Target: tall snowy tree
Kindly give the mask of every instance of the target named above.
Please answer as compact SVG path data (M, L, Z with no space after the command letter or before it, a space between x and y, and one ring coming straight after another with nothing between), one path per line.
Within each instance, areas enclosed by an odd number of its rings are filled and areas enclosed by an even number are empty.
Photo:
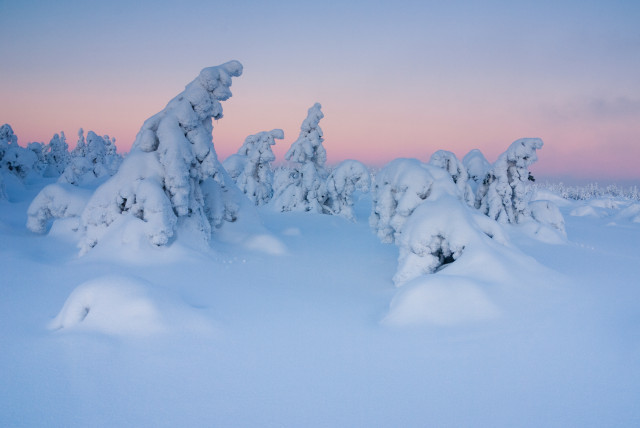
M275 139L284 139L284 132L280 129L272 129L274 130L261 132L247 137L238 152L225 160L223 165L237 185L255 205L263 205L269 202L273 195L273 179L274 175L271 164L276 158L270 146L275 145Z
M129 219L139 225L141 231L153 245L166 245L176 233L178 226L183 225L198 232L206 241L210 238L211 230L225 220L235 221L238 208L237 201L230 197L230 187L237 189L218 160L212 141L212 119L220 119L223 115L221 102L231 97L232 77L242 75L242 65L235 60L221 65L203 69L197 78L186 86L185 90L169 102L163 110L145 121L135 140L130 153L125 159L117 173L97 189L82 213L82 223L85 233L82 248L86 251L96 245L112 224L120 219Z
M327 212L324 206L327 196L325 181L329 173L325 170L326 152L323 146L323 134L318 122L324 117L319 103L315 103L308 111L308 115L302 124L299 137L292 145L286 154L285 159L290 162L288 166L276 171L274 182L274 196L271 203L278 211L309 211L319 213Z
M536 150L541 149L544 143L538 138L524 138L516 141L501 155L486 175L477 191L475 205L482 213L501 223L519 223L532 217L529 207L532 194L530 183L532 177L528 168L537 161Z

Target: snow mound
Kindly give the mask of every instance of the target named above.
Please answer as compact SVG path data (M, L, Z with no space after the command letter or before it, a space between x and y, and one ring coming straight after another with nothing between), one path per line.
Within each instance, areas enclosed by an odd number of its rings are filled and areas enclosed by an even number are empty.
M640 223L640 204L636 203L629 206L621 210L617 216L619 220L626 220L635 223Z
M144 281L128 277L118 276L108 276L85 282L72 291L58 315L49 323L49 329L54 330L93 332L119 336L146 336L166 332L175 329L196 328L204 332L210 328L209 324L192 312L195 310Z
M392 300L389 313L383 320L383 324L398 326L418 324L432 324L443 326L493 319L500 315L500 310L490 299L480 286L468 278L456 276L444 276L435 275L420 277L403 286Z
M569 215L576 217L594 217L598 218L603 217L603 213L600 211L596 211L593 206L585 205L576 208L571 211Z
M261 252L272 255L284 255L287 251L286 246L279 240L275 237L271 235L267 234L259 234L249 238L245 241L244 246L248 249L255 251Z

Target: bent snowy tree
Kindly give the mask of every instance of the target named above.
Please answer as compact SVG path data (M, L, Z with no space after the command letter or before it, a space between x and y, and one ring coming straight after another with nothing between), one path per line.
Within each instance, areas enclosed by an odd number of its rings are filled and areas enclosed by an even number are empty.
M139 222L143 233L153 245L167 245L180 224L187 223L201 234L206 241L210 238L212 227L216 227L224 220L235 220L238 207L226 194L229 186L233 184L218 159L212 141L212 120L224 117L221 102L231 97L232 77L242 75L242 65L235 60L221 65L203 69L197 78L186 86L185 90L169 102L163 110L145 121L135 140L130 153L126 158L115 175L97 189L84 210L81 219L85 234L81 245L83 252L95 246L113 223L124 218Z

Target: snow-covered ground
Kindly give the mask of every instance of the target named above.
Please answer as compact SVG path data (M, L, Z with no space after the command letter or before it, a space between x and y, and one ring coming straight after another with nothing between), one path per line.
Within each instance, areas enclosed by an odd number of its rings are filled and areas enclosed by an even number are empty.
M80 257L74 219L58 219L46 236L27 231L27 207L45 183L28 184L23 190L8 182L9 201L0 201L0 426L112 427L116 426L321 427L529 426L534 427L639 426L640 416L640 205L619 198L569 202L544 193L542 199L555 199L565 217L568 242L552 244L533 238L523 225L506 225L514 260L474 256L397 288L392 281L397 268L398 246L381 243L368 225L372 197L360 195L355 207L356 223L337 216L295 212L277 213L265 207L258 208L264 228L244 235L223 228L207 247L180 237L169 247L154 247L145 240L120 244L107 241Z

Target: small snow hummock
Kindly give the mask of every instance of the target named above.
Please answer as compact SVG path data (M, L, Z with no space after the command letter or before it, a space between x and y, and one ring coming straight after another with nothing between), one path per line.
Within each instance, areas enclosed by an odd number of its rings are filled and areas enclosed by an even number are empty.
M328 175L325 165L327 157L325 149L322 144L324 140L322 130L319 126L319 122L324 116L319 103L315 103L308 111L307 117L303 121L298 139L293 143L285 155L285 159L289 161L289 165L276 171L274 181L274 195L271 204L275 209L282 212L289 211L308 211L318 213L326 212L324 206L327 196L325 181Z
M232 155L224 161L223 165L236 184L255 205L263 205L269 202L273 196L273 185L274 175L271 164L276 158L270 146L275 145L275 139L284 139L284 132L280 129L274 129L270 131L264 131L257 134L248 136L236 154Z
M152 244L159 246L168 244L175 234L179 224L186 222L208 242L213 227L218 227L222 221L235 221L239 205L234 199L235 193L228 191L229 186L236 187L218 160L212 141L212 120L224 117L221 102L231 97L232 77L242 75L242 65L235 60L221 65L203 69L197 78L186 86L185 90L169 102L162 111L145 121L134 142L131 151L116 174L96 190L82 214L82 222L85 232L81 247L83 253L96 245L112 223L123 216L140 221L145 235Z
M143 280L124 276L113 275L90 280L80 285L71 292L57 316L49 324L49 329L57 331L95 332L111 335L122 336L145 336L173 331L197 330L200 334L212 331L210 323L196 313L196 309L189 307L176 296L170 295L165 291Z

